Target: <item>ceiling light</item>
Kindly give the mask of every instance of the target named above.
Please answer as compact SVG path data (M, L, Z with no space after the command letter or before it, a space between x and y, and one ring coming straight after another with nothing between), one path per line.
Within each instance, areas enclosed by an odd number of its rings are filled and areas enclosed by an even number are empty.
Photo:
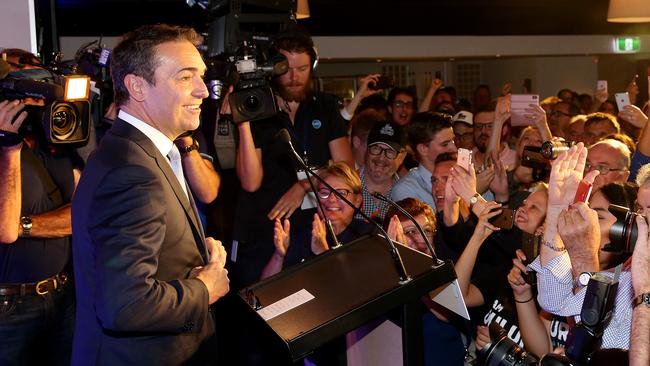
M650 22L650 6L647 0L610 0L609 5L607 19L608 22L626 23L637 23Z

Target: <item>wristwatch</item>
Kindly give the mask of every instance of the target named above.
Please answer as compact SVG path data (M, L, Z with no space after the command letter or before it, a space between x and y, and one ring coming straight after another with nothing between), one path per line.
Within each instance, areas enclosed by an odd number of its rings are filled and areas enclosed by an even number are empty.
M643 293L634 299L633 304L633 308L639 305L643 304L648 307L650 307L650 293Z
M192 144L183 147L179 147L179 150L181 154L187 154L191 152L192 151L197 150L199 149L199 145L197 140L193 138L192 139Z
M29 237L32 227L32 220L30 216L24 216L20 218L20 223L22 230L21 236L25 237Z
M478 202L478 197L479 199L480 195L479 193L476 193L469 199L470 209Z
M576 287L583 287L587 286L589 281L593 275L593 273L591 272L582 272L577 278L575 282Z

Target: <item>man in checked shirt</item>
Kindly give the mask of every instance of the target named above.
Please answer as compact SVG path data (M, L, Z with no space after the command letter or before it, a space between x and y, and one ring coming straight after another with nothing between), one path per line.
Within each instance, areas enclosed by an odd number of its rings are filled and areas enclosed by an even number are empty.
M554 161L549 183L549 195L544 234L539 257L528 267L538 272L538 301L544 310L560 316L575 317L576 322L580 320L580 314L587 288L576 281L582 273L599 273L610 278L615 274L610 271L599 271L600 231L598 221L598 214L584 203L572 204L579 182L582 180L587 153L587 149L580 143ZM615 348L628 349L630 344L632 305L634 297L631 272L627 268L621 273L612 316L604 331L601 348ZM583 179L591 183L598 172L592 171Z

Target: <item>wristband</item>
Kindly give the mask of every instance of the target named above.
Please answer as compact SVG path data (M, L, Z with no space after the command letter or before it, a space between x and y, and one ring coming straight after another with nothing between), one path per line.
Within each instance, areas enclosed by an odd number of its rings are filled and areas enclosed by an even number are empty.
M523 301L519 301L515 299L515 302L518 303L527 303L533 300L534 296L530 296L532 297L527 300Z
M23 141L21 136L17 133L10 132L8 131L0 130L0 147L8 147L15 146L19 144Z
M542 244L547 247L557 252L562 252L566 250L566 247L564 246L557 246L551 242L546 240L542 240Z

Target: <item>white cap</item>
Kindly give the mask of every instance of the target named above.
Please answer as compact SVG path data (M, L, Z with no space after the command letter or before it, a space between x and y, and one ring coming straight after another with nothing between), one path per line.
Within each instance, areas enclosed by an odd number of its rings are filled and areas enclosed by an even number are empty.
M473 126L473 115L471 112L467 111L460 111L454 115L452 119L452 123L460 122L465 123L471 126Z

